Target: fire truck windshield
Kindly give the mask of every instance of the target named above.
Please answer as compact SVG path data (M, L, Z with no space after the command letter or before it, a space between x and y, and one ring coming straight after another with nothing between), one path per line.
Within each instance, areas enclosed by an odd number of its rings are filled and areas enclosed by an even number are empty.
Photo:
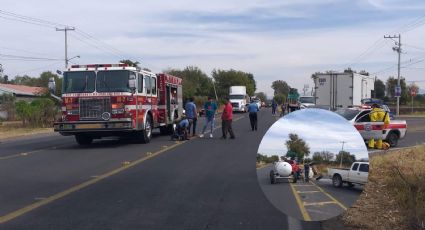
M74 72L65 72L64 74L63 87L63 93L79 93L94 92L95 88L95 72L93 71L78 71Z
M99 92L129 92L131 91L128 85L129 77L130 72L126 70L115 70L111 71L100 71L97 73L96 84L96 91Z

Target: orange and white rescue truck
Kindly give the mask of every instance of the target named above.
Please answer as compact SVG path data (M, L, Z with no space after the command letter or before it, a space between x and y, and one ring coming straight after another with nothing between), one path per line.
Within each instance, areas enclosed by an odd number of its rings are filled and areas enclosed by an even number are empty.
M93 140L108 136L128 136L136 138L143 143L150 142L152 135L152 129L159 128L162 133L168 133L172 127L173 121L181 116L183 110L182 89L182 79L168 74L157 74L121 63L114 64L73 65L63 73L61 118L54 125L54 130L63 135L74 135L78 144L83 145L91 144ZM56 86L49 81L49 87L52 91Z

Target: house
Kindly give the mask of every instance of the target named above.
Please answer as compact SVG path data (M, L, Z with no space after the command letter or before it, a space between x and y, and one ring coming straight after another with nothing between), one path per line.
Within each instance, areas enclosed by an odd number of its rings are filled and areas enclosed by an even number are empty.
M4 94L9 94L15 96L16 100L18 101L23 100L29 102L30 102L37 97L41 95L45 92L47 91L47 89L42 87L32 87L23 85L5 84L0 83L0 97ZM1 103L0 106L0 118L7 119L8 117L7 109L3 107Z

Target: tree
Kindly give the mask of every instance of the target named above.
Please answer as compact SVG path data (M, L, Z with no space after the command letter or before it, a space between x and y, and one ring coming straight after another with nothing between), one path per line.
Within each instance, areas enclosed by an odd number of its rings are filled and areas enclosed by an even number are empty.
M379 79L376 79L375 83L374 84L374 97L380 99L384 99L385 95L385 85L383 81Z
M291 133L289 135L289 140L285 141L287 142L285 143L288 150L287 156L293 158L295 153L295 156L299 159L297 160L302 160L303 158L308 156L310 152L309 146L307 144L304 140L299 138L297 134ZM288 154L289 152L289 156Z
M126 59L118 61L121 63L128 64L129 66L138 67L139 67L140 62L136 61L134 62L128 59Z
M262 101L267 101L267 97L265 93L263 92L259 92L254 95Z
M313 155L313 161L317 163L328 163L334 158L334 154L328 151L322 151L320 152L315 152Z
M272 98L278 103L276 104L281 104L286 100L286 96L282 94L277 94L279 95L276 95Z
M187 66L184 70L170 69L163 72L182 78L182 82L184 90L183 91L183 98L186 99L192 97L201 97L203 98L207 96L213 96L214 93L213 88L212 79L210 78L203 72L197 67L192 66Z
M15 101L16 99L14 95L12 94L7 93L3 93L0 97L0 110L2 110L6 111L8 120L14 120L15 118Z
M247 94L253 96L256 89L256 83L252 74L241 71L233 70L234 69L226 70L218 70L214 69L212 72L212 76L214 80L216 85L215 85L218 97L221 99L223 99L228 96L230 86L246 86Z
M285 81L281 80L275 80L277 81L273 81L272 84L271 88L274 90L274 95L287 95L289 93L290 87Z
M351 155L349 152L345 151L340 151L336 156L336 163L340 163L341 161L341 156L342 158L342 164L348 166L352 164L352 163L356 161L356 159L355 155Z

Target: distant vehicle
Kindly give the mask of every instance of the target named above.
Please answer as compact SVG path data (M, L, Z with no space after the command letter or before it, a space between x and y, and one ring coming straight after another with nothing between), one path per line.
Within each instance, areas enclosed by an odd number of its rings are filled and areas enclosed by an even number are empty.
M266 104L266 107L272 107L272 101L270 100L268 100Z
M289 92L287 96L285 104L286 104L288 112L292 112L300 109L299 94L296 88L290 88Z
M73 65L64 72L62 87L62 114L60 119L54 123L54 131L66 136L74 135L77 143L81 145L90 145L94 139L110 136L132 136L144 143L150 142L152 135L152 129L159 128L162 133L167 133L172 129L173 121L182 115L182 79L168 74L157 74L124 64L107 64ZM54 82L49 82L49 88L53 93L55 88Z
M353 162L350 168L328 168L328 174L327 174L330 179L332 179L332 183L334 187L341 187L345 183L350 187L354 186L356 184L363 185L367 183L368 179L369 166L369 162Z
M384 140L389 143L391 147L396 147L399 139L403 139L405 137L407 130L407 125L405 120L390 120L390 122L385 128L383 122L370 122L370 115L371 109L353 108L349 108L347 109L340 109L335 112L340 115L346 119L355 126L355 127L360 133L364 140L366 141L372 138L376 138L380 137Z
M379 99L369 98L365 98L361 99L361 104L364 105L372 105L374 104L383 105L383 100Z
M302 109L312 107L316 106L315 105L315 100L314 96L300 96L299 98L300 108Z
M229 97L231 105L232 105L233 111L241 112L245 112L247 111L247 107L246 107L249 103L249 97L246 93L246 86L231 86L229 90Z
M321 107L328 107L334 111L339 108L346 108L354 106L358 106L362 104L362 98L371 98L371 91L374 90L374 78L355 73L321 73L319 74L315 74L313 78L315 86L315 105Z

